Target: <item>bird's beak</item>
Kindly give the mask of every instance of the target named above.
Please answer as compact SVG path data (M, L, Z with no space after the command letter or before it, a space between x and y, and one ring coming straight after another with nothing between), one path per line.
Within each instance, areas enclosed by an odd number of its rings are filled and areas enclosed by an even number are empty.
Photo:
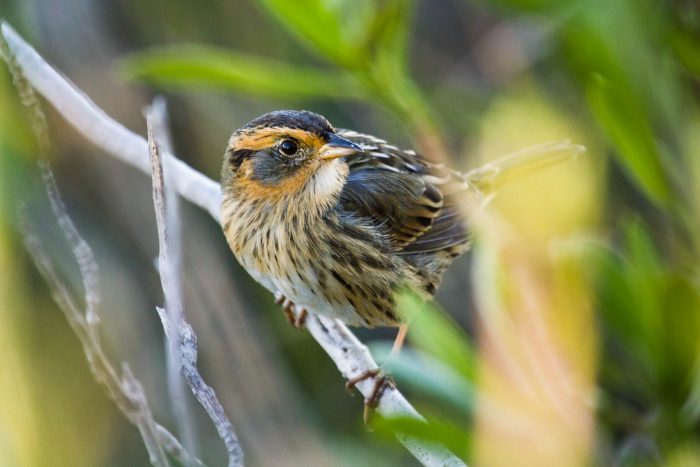
M330 160L349 155L357 152L361 152L362 148L356 144L333 133L332 132L329 136L328 142L320 148L320 154L319 158L323 160Z

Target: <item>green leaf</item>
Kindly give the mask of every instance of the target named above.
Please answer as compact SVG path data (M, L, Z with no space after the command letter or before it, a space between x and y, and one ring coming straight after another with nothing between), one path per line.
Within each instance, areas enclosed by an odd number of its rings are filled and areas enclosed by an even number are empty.
M469 381L474 381L476 361L475 352L468 338L455 323L450 320L446 315L430 303L424 301L411 292L405 291L397 295L397 301L398 309L410 318L409 337L413 345L439 360L447 366L452 368Z
M395 433L399 433L430 442L441 443L455 454L466 459L470 445L470 438L466 423L464 427L448 422L443 419L428 416L429 424L423 421L415 418L405 417L389 418L377 417L372 426L377 432L386 436L393 436Z
M474 400L474 389L472 383L465 378L444 362L422 352L406 348L402 349L400 353L389 358L391 346L383 342L370 343L370 349L378 361L383 361L382 367L395 377L401 386L409 386L437 399L446 402L459 412L466 415L472 412Z
M402 68L406 66L408 47L408 34L411 14L415 2L407 0L392 0L383 2L378 6L373 19L368 28L365 39L367 43L366 47L374 51L378 61L389 61L395 64L394 66Z
M571 4L566 0L482 0L482 3L497 7L506 7L517 11L518 10L528 12L549 12ZM474 0L468 0L471 2Z
M626 255L630 260L630 264L647 280L653 285L658 277L663 273L661 260L654 244L642 222L637 219L631 219L626 221L623 227Z
M680 62L692 73L697 76L700 76L700 47L696 38L687 33L681 31L676 33L672 40L671 44Z
M660 346L663 329L662 299L665 292L667 275L663 268L655 246L642 223L636 220L632 220L624 227L625 239L625 260L622 264L622 270L633 300L628 304L633 314L632 318L638 322L640 337L646 340L645 344L653 359L655 369L664 365L663 357L660 353Z
M361 65L364 58L362 36L365 32L361 30L364 16L371 13L372 2L363 1L352 2L344 1L312 0L298 0L293 2L286 0L258 0L273 16L304 44L312 50L341 65L349 67L355 67Z
M663 377L664 383L663 394L668 399L675 398L674 402L679 406L686 401L689 393L699 391L699 386L691 390L694 377L693 371L700 353L700 296L698 289L688 278L680 275L670 275L660 308L662 325L660 330L663 340Z
M644 111L626 88L618 83L606 79L597 73L591 79L588 88L588 98L590 106L597 120L614 144L618 158L631 177L653 201L662 204L668 204L671 198L670 189L660 159L651 127L646 118Z
M665 339L668 325L665 321L670 311L665 303L669 303L667 296L672 277L662 262L651 239L642 224L635 219L623 225L624 248L621 253L606 250L592 251L589 257L596 262L599 287L599 305L602 327L613 350L603 362L601 372L603 379L614 386L633 387L635 392L643 393L648 398L656 397L663 382L665 369L668 365L665 349L668 345Z
M316 68L298 66L257 56L231 52L202 46L184 45L149 50L131 55L121 61L121 69L126 77L161 85L181 87L201 87L237 90L269 97L284 98L324 97L339 98L362 98L364 94L363 90L353 78L344 73Z

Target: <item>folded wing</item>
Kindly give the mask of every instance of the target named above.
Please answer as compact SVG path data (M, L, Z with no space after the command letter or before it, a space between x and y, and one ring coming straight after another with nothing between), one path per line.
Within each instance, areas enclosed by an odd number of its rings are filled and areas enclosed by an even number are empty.
M403 151L380 139L341 129L339 134L361 146L365 151L347 159L350 170L346 184L341 194L340 204L344 210L372 220L382 226L388 237L390 246L396 253L415 254L441 251L467 242L468 234L464 226L464 218L456 204L453 194L469 188L468 184L457 173L437 164L431 164L412 151Z

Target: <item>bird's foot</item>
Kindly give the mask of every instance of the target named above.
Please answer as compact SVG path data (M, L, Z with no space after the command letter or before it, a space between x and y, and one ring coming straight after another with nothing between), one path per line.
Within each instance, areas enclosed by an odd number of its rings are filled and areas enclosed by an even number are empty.
M297 329L303 328L308 314L307 310L303 307L298 314L293 313L296 305L282 294L276 294L275 303L281 306L284 314L290 325Z
M379 368L375 368L364 372L359 375L349 379L346 383L346 389L349 393L360 382L369 379L374 379L374 386L369 396L365 398L364 405L363 419L365 426L369 426L373 414L380 401L382 396L387 389L395 387L395 384L392 378Z

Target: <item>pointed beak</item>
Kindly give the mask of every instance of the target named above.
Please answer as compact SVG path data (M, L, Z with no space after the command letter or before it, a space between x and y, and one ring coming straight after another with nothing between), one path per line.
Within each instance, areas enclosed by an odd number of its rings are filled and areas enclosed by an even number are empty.
M333 133L331 133L327 143L321 147L319 158L323 160L330 160L346 156L358 152L362 152L362 148L356 144Z

